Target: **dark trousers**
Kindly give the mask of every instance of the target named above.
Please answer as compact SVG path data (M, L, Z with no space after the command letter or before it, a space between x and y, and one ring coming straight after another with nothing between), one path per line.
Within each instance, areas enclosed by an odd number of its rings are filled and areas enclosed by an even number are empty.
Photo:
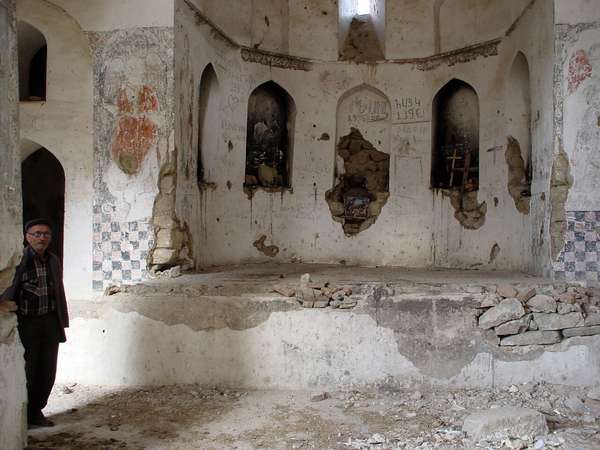
M25 367L28 397L28 419L32 419L41 416L41 411L46 405L55 380L60 333L60 327L57 314L53 312L42 316L19 316L18 331L25 350Z

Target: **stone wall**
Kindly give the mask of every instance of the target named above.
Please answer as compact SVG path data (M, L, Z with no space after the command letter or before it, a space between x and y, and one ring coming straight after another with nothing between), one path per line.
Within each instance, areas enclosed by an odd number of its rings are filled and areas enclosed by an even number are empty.
M0 216L0 227L2 231L0 239L0 294L5 289L12 279L21 251L21 193L18 145L18 88L16 18L15 0L0 0L0 46L3 50L0 56L0 208L3 212ZM16 316L12 313L4 313L0 311L0 449L15 450L23 448L26 444L26 399L23 349L18 338Z

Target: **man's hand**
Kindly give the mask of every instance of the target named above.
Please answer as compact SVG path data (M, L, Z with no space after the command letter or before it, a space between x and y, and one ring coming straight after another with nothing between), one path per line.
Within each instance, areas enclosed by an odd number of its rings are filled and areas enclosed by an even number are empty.
M15 302L11 301L0 301L0 314L8 314L6 313L17 311L17 306Z

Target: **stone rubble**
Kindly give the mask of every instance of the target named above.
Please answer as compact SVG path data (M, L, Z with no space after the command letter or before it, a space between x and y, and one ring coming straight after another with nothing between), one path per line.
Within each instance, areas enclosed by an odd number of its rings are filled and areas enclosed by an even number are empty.
M538 293L535 288L518 288L505 284L496 286L496 292L483 295L477 310L479 327L485 330L492 330L500 339L497 345L508 346L550 345L560 343L562 339L571 337L600 335L600 292L593 288L584 288L578 285L555 286L553 292Z
M352 293L352 289L347 287L333 287L327 282L321 284L312 282L309 274L305 274L301 276L299 288L295 292L296 300L305 308L323 308L330 307L336 309L349 309L354 308L357 304L357 298L351 297ZM282 289L275 291L284 295L283 292L287 292Z
M284 450L289 448L327 450L474 450L478 449L563 450L600 448L600 385L593 388L553 385L545 383L528 383L473 389L464 389L423 386L389 390L382 386L368 391L353 390L300 392L245 391L203 387L199 385L183 385L122 389L74 384L56 386L46 413L60 425L30 434L29 448L201 448L223 450L235 448ZM476 441L468 425L474 414L486 416L486 431ZM507 431L506 421L519 422Z

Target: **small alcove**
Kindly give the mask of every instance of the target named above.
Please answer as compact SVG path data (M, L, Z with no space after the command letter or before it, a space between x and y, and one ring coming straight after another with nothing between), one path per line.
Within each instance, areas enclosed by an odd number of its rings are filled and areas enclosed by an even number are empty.
M507 120L508 142L505 156L508 168L508 190L515 203L516 208L523 214L528 214L531 194L532 168L531 108L529 65L525 56L522 52L518 52L511 67L506 90Z
M36 28L26 22L18 21L18 47L19 69L19 97L20 101L42 101L46 100L46 83L47 61L47 44L44 35Z
M438 189L454 189L466 192L478 190L479 182L479 106L478 97L474 89L468 84L460 80L453 79L444 86L435 97L433 103L433 139L431 179L431 187Z
M257 87L251 94L248 103L245 179L244 187L252 191L258 188L279 190L291 187L292 173L291 161L292 157L295 114L295 105L293 99L283 88L273 81L269 81Z
M219 83L214 68L212 64L208 64L205 68L202 74L199 89L198 118L197 161L196 173L197 183L200 189L206 185L210 175L210 168L205 164L209 153L214 154L217 150L217 133L214 131L217 129L219 96Z

